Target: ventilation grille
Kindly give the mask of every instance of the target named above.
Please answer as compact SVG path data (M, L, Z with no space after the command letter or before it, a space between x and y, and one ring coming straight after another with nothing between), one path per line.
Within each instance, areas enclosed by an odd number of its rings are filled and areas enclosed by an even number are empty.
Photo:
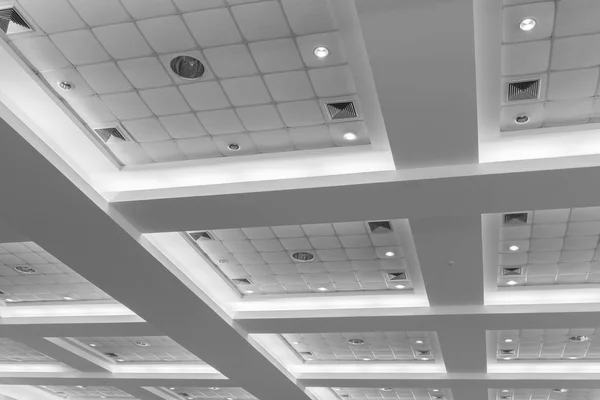
M507 99L509 102L527 100L539 99L540 80L538 78L537 80L532 80L516 82L509 82L508 85Z
M341 102L337 102L325 103L326 108L329 116L331 120L341 120L354 119L358 118L358 116L355 105L354 101L345 101Z
M249 279L245 278L241 278L239 279L232 279L233 283L234 283L237 285L252 285L252 283Z
M529 214L526 212L521 212L517 213L510 213L504 214L504 224L507 225L523 225L528 223L529 218Z
M118 128L114 127L109 128L94 129L95 133L103 140L103 142L108 144L118 142L122 142L127 140L125 136L121 132Z
M107 352L109 353L103 353L107 356L113 358L118 358L118 355L115 353Z
M389 272L388 274L387 272L388 280L391 281L406 281L407 279L407 273L405 272Z
M427 350L418 350L415 352L417 356L429 356L431 355L431 351Z
M195 232L188 232L188 234L191 238L192 240L197 241L210 241L214 240L214 239L210 233L206 231L197 231Z
M300 355L304 357L312 357L314 356L312 352L299 352Z
M385 233L392 232L393 230L390 221L375 221L373 222L368 222L369 230L370 228L371 233Z
M517 352L513 349L510 349L506 350L500 350L500 354L503 355L515 355L516 353Z
M521 267L504 267L502 270L502 275L505 276L521 276L523 271Z
M32 31L31 27L14 7L4 9L0 10L0 29L8 35L30 31Z
M177 394L180 396L181 396L185 398L191 398L191 395L188 393L182 392Z

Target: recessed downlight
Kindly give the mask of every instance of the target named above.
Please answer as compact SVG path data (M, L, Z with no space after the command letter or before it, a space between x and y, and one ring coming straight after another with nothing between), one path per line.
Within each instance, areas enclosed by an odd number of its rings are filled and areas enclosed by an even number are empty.
M395 288L398 289L405 289L406 287L406 286L402 284L395 285Z
M431 391L435 392L439 392L441 390L438 389L434 389Z
M68 81L61 81L57 83L58 87L63 91L67 92L72 91L75 87L75 86L72 82Z
M120 358L115 361L119 362L124 362L125 360L121 358Z
M369 358L362 358L362 361L371 361L371 359Z
M504 339L504 342L507 343L512 343L513 341L513 339L509 338Z
M323 46L319 46L315 48L313 52L316 57L320 58L324 58L328 56L329 54L329 50L327 47Z
M503 357L503 360L510 360L513 358L511 357Z
M315 256L314 254L306 251L300 251L298 252L294 252L291 256L292 259L299 262L309 262L313 260L314 260Z
M20 273L25 274L35 274L37 271L32 267L25 265L20 265L15 267L14 266L14 270Z
M509 280L511 281L507 281L506 284L510 286L513 286L518 284L518 282L513 280Z
M97 347L97 344L95 343L90 343L89 346L92 347Z
M343 139L347 141L353 141L357 139L357 135L353 132L347 132L343 134Z
M582 335L577 335L569 337L569 339L571 342L578 343L587 342L589 339L589 337Z
M242 147L238 144L236 143L232 143L228 145L228 149L232 151L239 151L241 148Z
M69 301L74 300L74 298L69 296L64 296L63 299Z
M363 339L353 338L350 339L349 338L347 342L352 345L362 345L366 342Z
M76 388L83 389L84 389L87 387L82 385L77 385Z
M216 391L220 390L220 387L209 387L210 390Z
M17 301L11 298L7 298L6 300L5 298L5 301L10 303L15 302Z
M380 391L388 392L392 391L392 388L379 388Z
M396 254L392 251L389 251L385 253L385 256L388 257L394 257L395 255Z
M136 346L143 347L150 347L150 344L148 342L144 341L136 341L134 342Z
M552 391L555 393L564 393L568 392L568 389L564 388L561 388L557 389L553 389Z
M183 79L192 80L198 79L203 76L205 72L205 68L202 62L196 58L189 56L181 55L172 59L170 63L171 70L177 75Z
M536 26L538 22L533 18L529 17L524 19L519 23L519 28L523 31L529 31L533 30Z
M429 357L421 357L420 360L424 361L428 361L429 359Z
M579 358L575 356L574 356L569 356L568 359L573 360L575 360Z
M296 341L291 342L292 345L297 345L301 343L297 341Z
M510 391L508 389L504 389L503 388L502 393L507 393Z
M252 294L255 292L252 290L245 290L244 294L245 293L248 294Z
M319 287L318 290L324 292L324 291L328 291L328 289L324 287Z
M424 344L424 340L418 339L420 340L416 340L415 343L418 344Z
M509 250L515 252L519 250L521 248L517 245L511 245L510 247L509 245Z
M171 390L175 390L175 388L173 387L168 388Z
M520 115L515 118L515 122L518 124L524 124L528 122L529 121L529 117L526 115Z

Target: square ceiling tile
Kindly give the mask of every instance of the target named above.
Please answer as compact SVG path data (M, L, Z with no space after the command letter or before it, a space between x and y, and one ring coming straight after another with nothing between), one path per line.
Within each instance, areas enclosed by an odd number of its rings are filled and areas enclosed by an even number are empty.
M215 75L221 78L237 77L256 74L258 72L250 54L250 53L245 45L234 45L229 46L207 49L203 51Z
M15 46L32 65L39 71L64 68L69 67L70 65L69 61L63 56L51 40L47 37L34 37L36 38L18 40L14 42Z
M600 17L600 3L592 0L569 0L569 1L556 2L557 8L556 22L554 35L557 37L566 36L571 36L594 33L598 33L598 20Z
M108 144L108 148L121 163L125 165L141 165L145 164L152 163L152 160L141 146L140 144L133 142L117 142Z
M249 135L244 133L237 134L223 135L215 136L213 139L217 147L223 156L237 156L255 154L258 152L255 145L252 141ZM230 144L235 144L239 146L239 149L235 151L229 149Z
M593 35L589 35L555 39L552 52L551 67L553 70L572 69L592 67L600 65L600 33Z
M152 116L152 113L136 92L130 92L128 93L110 94L101 96L101 99L116 117L123 120L130 119L138 119Z
M346 63L347 60L343 44L343 41L339 32L327 33L302 36L297 38L297 43L302 57L306 65L310 68L316 68L337 65ZM325 46L329 51L328 57L323 58L318 58L314 53L314 49L320 46Z
M370 136L366 125L362 120L353 122L329 124L330 133L333 141L336 146L363 145L370 143ZM344 134L349 132L356 134L356 139L352 140L348 140L344 138Z
M178 12L171 1L159 0L121 0L124 6L134 19L142 19L174 14Z
M584 123L588 122L591 116L592 110L593 100L591 97L586 99L577 99L557 101L553 101L545 103L545 116L544 118L546 126L558 126Z
M289 132L292 140L296 148L304 150L309 149L313 149L331 147L334 145L328 128L325 124L319 126L313 126L298 128L290 128Z
M599 122L600 120L600 99L595 97L592 110L592 122Z
M213 8L216 8L225 6L225 0L205 0L201 1L195 0L174 0L176 7L183 13Z
M316 33L333 31L337 30L337 24L332 12L331 5L329 0L282 0L283 7L290 25L294 33L298 35L303 35Z
M258 106L244 107L235 109L247 131L257 131L272 130L284 127L283 123L280 118L276 108L272 105L260 105Z
M183 95L193 109L199 111L219 109L229 107L230 103L218 82L211 81L179 86Z
M503 9L503 43L508 43L530 41L550 38L554 29L555 3L551 1L542 2L511 7L507 7ZM537 22L535 28L529 31L522 31L519 26L522 20L533 16Z
M117 93L132 90L133 88L121 71L113 61L108 63L94 64L83 66L77 68L81 74L91 87L93 89L99 94Z
M293 149L293 144L288 131L284 129L277 129L279 130L274 130L258 132L251 132L250 135L252 139L261 153L280 152L288 151Z
M231 102L234 106L243 106L259 104L263 104L271 102L271 98L267 89L260 76L254 76L252 77L246 77L223 80L221 84L226 94Z
M268 88L275 101L281 102L310 99L316 97L307 74L305 71L295 71L293 72L288 72L265 75L264 78Z
M210 67L206 61L200 50L193 50L189 51L185 51L168 54L164 54L159 56L159 58L164 67L167 72L171 77L176 84L187 84L192 82L209 80L214 79L214 75ZM205 69L203 74L201 78L196 79L192 80L183 78L174 73L171 67L171 63L174 58L180 56L186 56L194 58L200 61L203 65Z
M502 107L501 114L501 120L500 125L502 131L509 131L541 128L544 122L544 103L530 103L520 105L508 106ZM516 122L516 117L525 115L528 117L528 122L520 124Z
M191 138L205 136L206 132L199 122L195 114L190 113L165 116L159 118L160 121L165 128L172 137L178 139Z
M68 68L64 69L47 71L41 73L45 80L57 91L59 95L66 99L70 99L74 97L87 97L95 94L94 90L92 89L75 68ZM75 91L64 91L59 88L58 84L63 81L67 81L73 83L77 90Z
M167 141L159 142L153 142L141 143L140 145L155 162L161 162L180 161L188 159L183 152L177 144L172 140Z
M598 86L599 68L595 68L565 71L550 72L549 85L547 96L548 100L572 99L576 98L591 97L595 95Z
M232 7L231 10L244 37L249 41L255 41L279 38L289 36L291 32L288 26L279 2L275 1L263 1L265 2L254 3Z
M171 86L171 87L143 90L139 92L141 96L153 113L159 116L184 113L191 111L187 103L179 91L176 87Z
M309 75L318 97L333 97L354 94L356 90L353 77L348 66L338 66L336 67L313 69L309 70Z
M183 17L192 34L201 48L227 45L242 42L242 37L228 9L226 8L202 11L186 14Z
M124 126L137 142L146 142L163 141L171 139L171 138L160 123L157 118L153 117L154 118L149 118L125 121L123 123Z
M544 72L549 69L550 58L551 40L538 41L512 44L507 44L502 46L502 76L533 74Z
M136 22L139 28L151 46L157 53L161 54L193 49L196 47L196 43L190 34L179 16L168 16L164 17L156 18Z
M152 88L170 85L172 81L157 57L146 57L120 61L117 63L127 78L136 89L141 89Z
M290 38L279 39L264 41L249 43L250 50L261 72L266 73L286 71L299 69L303 69L304 65L301 58L294 39Z
M190 159L199 159L214 158L221 157L220 153L213 141L211 137L204 137L200 138L192 138L180 139L176 140L177 145L178 145L186 156Z
M82 29L86 27L85 22L79 17L75 11L66 0L55 0L51 1L45 0L21 0L20 3L26 11L35 21L39 27L49 34L54 33Z
M307 101L302 101L278 104L277 106L286 126L293 127L298 127L323 124L325 121L318 103L316 100L309 100Z
M153 52L134 23L133 22L120 24L98 27L92 29L92 31L100 42L113 58L118 59L123 59L139 57L151 55Z
M69 100L70 105L79 116L92 127L104 127L110 124L113 124L116 118L103 102L98 96L92 96L88 97L75 97Z
M131 18L121 4L119 0L104 0L101 2L90 0L70 0L70 2L77 12L85 21L89 26L110 25L130 20Z
M244 128L234 111L230 109L224 110L208 111L199 113L197 114L202 124L211 135L217 135L243 132Z
M110 60L110 57L102 47L90 30L78 30L51 35L50 38L72 64L77 65L97 63Z

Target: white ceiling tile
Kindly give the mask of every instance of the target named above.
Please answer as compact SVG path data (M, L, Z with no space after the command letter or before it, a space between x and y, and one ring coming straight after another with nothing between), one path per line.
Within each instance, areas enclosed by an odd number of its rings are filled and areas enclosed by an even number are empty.
M123 59L139 57L150 55L153 53L151 49L134 23L130 22L121 24L97 27L92 29L92 31L100 42L113 58L118 59Z
M543 40L539 41L510 44L506 44L502 46L502 76L533 74L544 72L549 68L550 58L551 40Z
M595 96L594 95L598 86L599 70L596 66L596 68L566 71L550 72L549 85L547 96L549 100L570 99Z
M531 103L520 105L508 106L502 107L501 114L501 130L506 131L541 128L544 122L544 103ZM516 117L526 115L529 119L527 123L521 124L516 122Z
M128 12L136 19L142 19L174 14L177 12L172 2L165 0L121 0Z
M251 242L256 249L260 252L267 252L282 251L284 250L280 243L277 239L258 239L254 240L251 240Z
M195 114L189 113L184 114L173 115L160 117L159 120L172 137L177 139L192 138L198 137L206 135L206 132L199 122Z
M233 45L229 46L207 49L203 51L215 75L222 78L236 77L255 74L258 72L246 45Z
M180 89L183 95L194 110L200 111L217 109L229 107L230 104L218 82L212 81L207 82L203 82L187 85L180 86Z
M104 0L100 2L93 0L70 0L70 2L77 12L85 21L90 26L94 26L114 24L132 19L121 4L119 0Z
M83 77L94 90L99 94L103 94L125 92L133 89L129 82L114 62L108 62L110 63L93 64L91 65L81 66L77 68Z
M599 98L595 98L594 101L592 108L592 118L591 122L596 122L600 121L600 100Z
M568 125L588 122L591 116L592 110L593 100L592 98L578 99L546 102L544 106L545 110L545 118L544 116L545 125L550 126Z
M261 106L256 106L237 108L236 111L247 131L257 131L272 130L284 127L276 108L272 105L259 105Z
M81 29L86 27L85 23L77 14L66 0L55 0L51 1L45 0L20 0L20 3L37 24L47 33L54 33Z
M553 210L535 210L533 216L533 222L536 224L561 223L567 222L571 213L571 209L555 209Z
M274 239L275 235L269 227L254 227L252 228L242 228L242 231L248 239Z
M596 1L584 0L570 0L556 2L557 8L556 24L554 34L556 37L567 36L571 36L598 32L598 20L600 17L600 3Z
M347 222L333 223L334 229L338 235L348 235L363 234L367 233L366 229L363 222Z
M566 234L567 227L567 223L560 223L556 224L534 225L532 235L532 237L537 238L544 238L561 237Z
M295 34L301 35L332 31L337 30L337 24L332 12L330 0L282 0L283 7L288 19L290 26Z
M177 161L186 160L187 158L183 152L177 144L172 140L167 141L159 142L154 142L140 143L141 146L155 162L162 162Z
M349 67L345 66L336 66L327 68L313 69L309 70L309 75L318 97L333 97L354 94L356 90L353 77Z
M227 7L218 9L195 12L183 15L184 20L197 42L202 48L226 45L242 42L242 37Z
M307 101L302 101L287 103L282 103L277 105L279 111L286 125L290 127L297 127L315 125L321 124L325 122L317 100L309 100Z
M333 32L331 33L327 33L301 36L297 38L297 42L302 57L306 65L311 68L315 68L343 64L347 62L345 51L343 45L343 41L339 32ZM318 58L314 53L315 47L324 46L329 50L328 56L324 58Z
M307 149L311 149L331 147L333 143L328 127L325 125L313 126L297 128L290 128L289 133L296 148L304 150Z
M127 130L134 138L138 142L146 142L163 141L171 139L171 138L160 123L157 118L153 117L154 118L149 118L124 121L123 124Z
M224 110L209 111L197 113L200 121L207 131L212 135L217 135L243 132L244 128L234 111L230 109Z
M135 88L140 89L152 88L170 85L172 81L157 57L146 57L120 61L117 63L125 75Z
M289 36L291 32L288 26L280 5L278 1L265 1L261 2L248 4L232 7L231 10L244 37L249 41L255 41L279 38Z
M101 96L101 99L117 118L124 120L127 119L138 119L152 116L151 112L139 96L138 93L132 92L127 93L111 94Z
M552 0L547 2L543 2L512 7L507 7L503 9L503 42L507 43L529 41L551 38L554 26L555 4ZM534 18L537 22L535 28L529 31L522 31L519 26L521 21L526 18Z
M600 65L600 34L588 35L557 39L554 41L552 54L551 67L554 70L585 68Z
M186 156L191 159L197 159L214 158L221 157L220 153L213 141L211 137L203 137L199 138L192 138L180 139L176 140L177 145L178 145Z
M137 143L129 141L130 142L115 142L107 145L112 153L116 156L119 161L125 165L139 165L151 163L152 159L148 155L144 149L142 149L141 145Z
M240 133L241 134L220 135L213 138L214 141L221 154L225 156L237 156L254 154L258 153L255 145L248 134ZM232 151L227 147L231 144L237 144L240 148L236 151Z
M261 77L257 76L252 77L246 77L223 80L222 79L221 84L226 94L231 102L234 106L243 106L259 104L263 104L271 102L271 98L267 89Z
M108 125L109 122L115 122L116 118L98 96L92 96L88 97L75 97L69 100L70 105L79 116L92 127L99 127Z
M353 122L329 124L330 133L333 141L336 146L362 145L370 143L370 136L366 125L362 120ZM353 133L356 135L356 139L351 141L344 139L344 133Z
M137 22L139 28L151 46L157 53L161 54L193 49L196 47L196 43L190 34L179 16L168 16L164 17L150 19Z
M539 2L541 0L504 0L503 4L506 6L513 5L517 5L531 3Z
M195 0L174 0L176 7L183 13L195 11L221 7L225 6L224 0L205 0L201 1Z
M229 4L233 6L233 5L237 5L249 3L261 1L265 1L263 0L228 0Z
M140 91L139 93L143 99L152 111L155 114L159 116L183 113L191 111L190 108L179 91L176 87L171 86L171 87L160 88L144 90Z
M53 69L57 69L69 67L70 65L69 61L63 56L51 40L47 37L37 37L29 39L23 39L15 41L14 43L17 48L23 55L37 70L41 71Z
M264 79L274 100L280 102L302 100L314 98L315 96L311 83L305 71L295 71L293 72L287 72L265 75Z
M58 94L66 99L70 99L74 97L85 97L93 95L94 91L75 68L67 68L56 70L46 71L41 73L44 78L58 93ZM68 81L75 85L75 90L69 91L62 91L57 84L63 81Z
M107 61L111 58L102 47L90 30L79 30L50 35L51 39L62 53L66 56L69 61L75 65L89 64Z
M266 73L294 70L303 68L304 66L295 42L292 38L279 39L249 43L249 48L261 72Z
M257 148L261 153L280 152L288 151L293 149L293 144L288 131L284 129L275 130L249 133Z
M159 56L159 58L165 69L171 77L176 84L187 84L193 82L209 80L214 79L214 75L210 67L206 61L200 50L192 50L190 51L185 51L168 54L164 54ZM170 65L172 60L178 56L187 56L192 57L200 61L204 66L205 70L203 76L200 78L192 80L183 78L175 74Z

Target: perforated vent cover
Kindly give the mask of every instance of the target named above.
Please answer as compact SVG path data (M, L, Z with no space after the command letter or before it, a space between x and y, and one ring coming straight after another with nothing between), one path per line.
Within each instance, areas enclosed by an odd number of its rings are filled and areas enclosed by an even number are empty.
M32 30L30 26L19 13L15 8L11 7L0 10L0 29L5 33L10 35L11 34L26 32Z
M122 142L127 140L125 136L120 132L118 128L114 127L109 128L94 129L96 133L105 143Z
M517 101L539 99L540 81L538 78L537 80L532 80L516 82L508 82L507 100L510 102Z
M358 116L354 102L350 101L346 101L344 102L336 102L326 103L326 108L328 112L329 116L331 120L339 120L354 119L358 118Z

